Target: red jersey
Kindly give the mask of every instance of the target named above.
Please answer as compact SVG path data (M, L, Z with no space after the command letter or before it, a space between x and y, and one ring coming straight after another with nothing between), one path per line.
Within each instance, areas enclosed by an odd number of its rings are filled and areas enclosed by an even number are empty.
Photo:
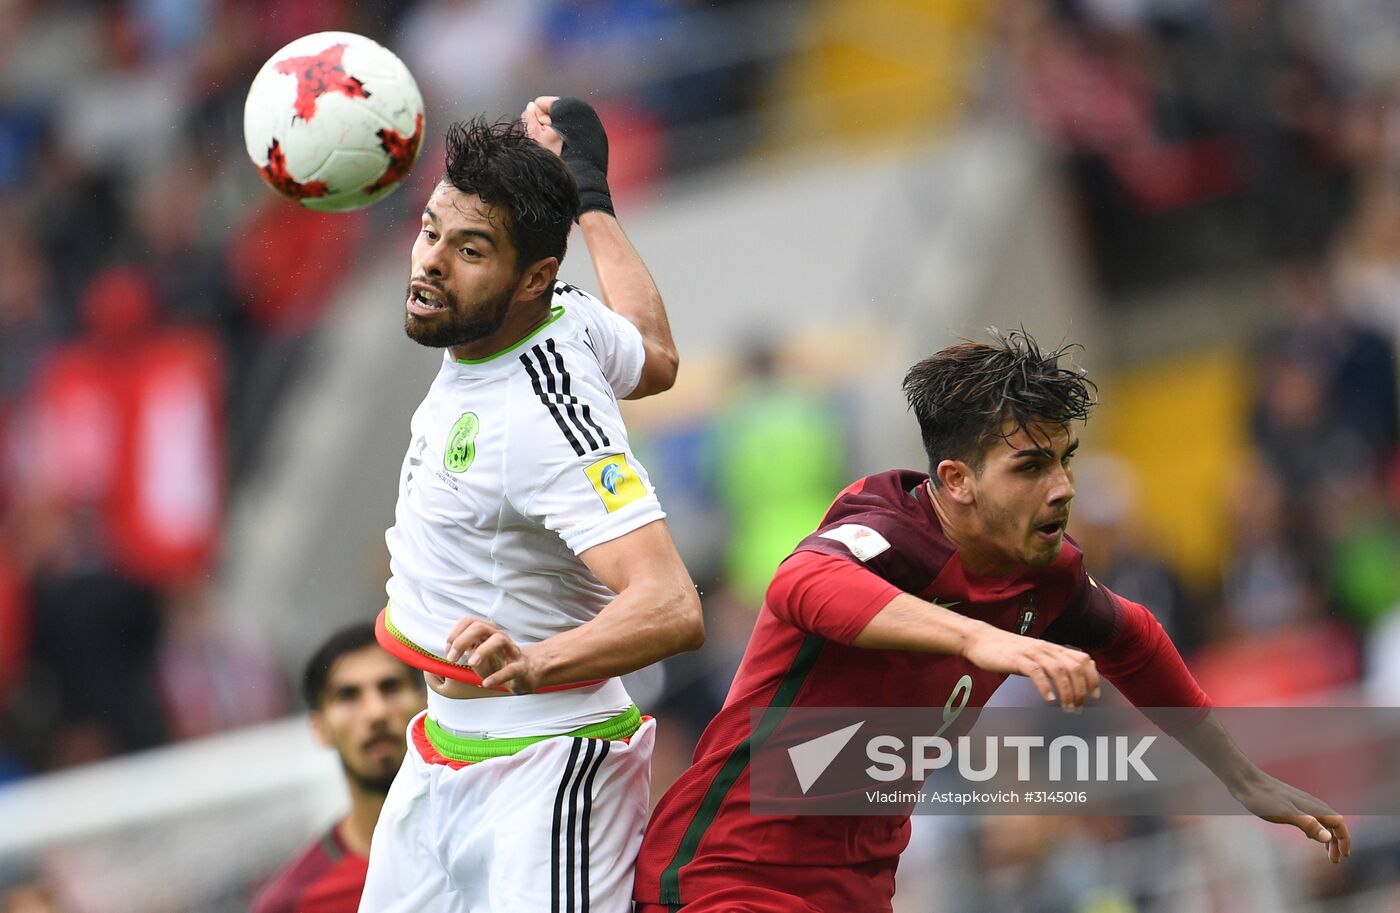
M1102 672L1138 707L1209 707L1158 622L1144 608L1119 597L1088 578L1079 546L1067 538L1055 563L993 579L967 574L930 504L924 474L896 470L864 478L840 493L815 533L804 539L778 570L723 708L701 736L691 766L663 796L647 827L637 867L635 898L641 902L677 905L740 883L800 896L817 909L843 913L891 910L896 863L909 838L908 816L754 816L749 807L750 710L767 707L942 707L963 675L973 682L967 707L982 707L1007 676L980 670L960 656L853 647L851 642L896 595L906 592L1007 630L1086 649Z
M357 913L366 878L368 859L351 852L341 839L337 824L319 839L311 843L260 892L251 913Z

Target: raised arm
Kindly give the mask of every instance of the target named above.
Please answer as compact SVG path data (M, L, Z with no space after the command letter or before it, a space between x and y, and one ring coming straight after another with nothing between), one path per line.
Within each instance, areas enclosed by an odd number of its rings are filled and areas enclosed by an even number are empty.
M642 334L646 355L642 373L636 388L626 398L635 399L670 390L677 376L679 359L662 298L647 268L614 216L600 211L592 211L580 215L579 223L598 279L600 297L613 310L633 323Z
M578 221L599 282L599 295L606 305L636 326L643 338L646 356L640 380L627 398L634 399L665 391L674 384L678 367L678 355L661 295L647 267L616 219L607 182L608 142L601 122L593 108L580 99L542 96L529 103L521 116L530 135L565 161L579 185L581 203Z

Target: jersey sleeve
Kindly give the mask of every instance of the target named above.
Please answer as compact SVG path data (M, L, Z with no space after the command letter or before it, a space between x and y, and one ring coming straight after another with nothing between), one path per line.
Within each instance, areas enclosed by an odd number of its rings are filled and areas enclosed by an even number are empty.
M646 356L642 334L634 324L608 307L592 295L579 289L560 283L555 296L562 294L566 300L566 307L571 308L584 325L588 341L595 354L609 384L618 398L624 398L634 391L640 380Z
M1092 656L1101 674L1114 684L1129 701L1138 708L1192 708L1200 711L1198 715L1148 715L1170 732L1188 729L1202 718L1212 703L1193 677L1163 627L1145 606L1123 598L1082 571L1080 586L1065 613L1044 632L1044 639L1081 648Z
M879 612L903 591L870 571L842 557L813 551L799 551L780 565L767 591L765 603L773 614L804 632L844 644L850 644Z
M931 583L949 552L929 537L929 533L905 515L881 503L857 505L844 493L835 503L820 527L799 543L793 555L781 565L765 599L771 611L801 630L848 645L880 610L902 592L921 594Z
M556 532L574 554L624 535L665 516L645 468L631 451L623 421L596 368L573 373L562 358L541 366L512 393L511 439L507 445L506 495L518 513Z
M796 552L814 552L843 559L865 569L901 590L915 594L923 592L934 579L951 551L928 536L927 531L912 525L897 512L877 508L857 511L840 511L840 499L817 530L798 544Z

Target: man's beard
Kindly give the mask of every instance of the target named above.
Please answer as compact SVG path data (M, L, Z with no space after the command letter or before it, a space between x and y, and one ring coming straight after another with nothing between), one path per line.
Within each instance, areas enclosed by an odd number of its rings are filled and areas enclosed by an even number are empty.
M1032 567L1043 567L1053 563L1058 554L1058 549L1049 555L1038 552L1032 554L1026 551L1027 541L1033 533L1028 534L1022 519L1014 510L1001 504L984 499L981 506L983 528L989 540L1002 548L1011 550L1011 555L1017 563Z
M405 333L412 340L426 347L445 348L465 345L490 336L499 330L509 313L511 302L511 292L507 291L478 305L469 312L464 313L455 297L439 289L437 294L444 306L435 319L423 320L410 313L405 314Z
M1047 567L1055 563L1063 547L1063 537L1052 550L1043 553L1039 553L1023 561L1027 566L1035 568Z
M359 789L365 792L378 795L386 795L397 774L399 765L390 765L386 769L378 771L362 772L354 770L342 759L342 767L345 774Z
M1037 568L1046 567L1054 563L1058 556L1063 543L1063 538L1054 549L1043 551L1039 549L1034 528L1028 531L1022 517L1009 508L1005 508L1000 505L992 505L985 509L984 519L994 540L1003 541L1008 543L1015 542L1014 558L1019 563L1028 567Z

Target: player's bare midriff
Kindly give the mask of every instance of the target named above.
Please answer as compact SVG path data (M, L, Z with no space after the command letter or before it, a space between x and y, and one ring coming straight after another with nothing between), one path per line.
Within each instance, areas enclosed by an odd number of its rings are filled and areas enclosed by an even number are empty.
M447 678L425 671L424 676L428 686L438 693L446 697L454 699L469 699L502 697L513 696L508 692L486 688Z

